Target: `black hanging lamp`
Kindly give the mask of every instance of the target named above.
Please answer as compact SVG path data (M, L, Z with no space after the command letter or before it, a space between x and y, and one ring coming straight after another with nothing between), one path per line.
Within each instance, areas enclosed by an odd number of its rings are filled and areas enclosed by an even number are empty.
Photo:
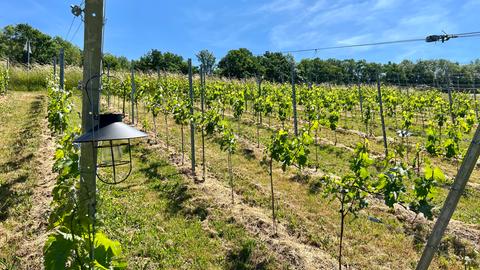
M73 143L92 143L92 145L97 151L97 177L103 182L109 184L117 184L126 180L132 171L131 144L131 139L146 137L147 134L132 127L122 122L122 114L107 113L99 115L99 125L75 139Z

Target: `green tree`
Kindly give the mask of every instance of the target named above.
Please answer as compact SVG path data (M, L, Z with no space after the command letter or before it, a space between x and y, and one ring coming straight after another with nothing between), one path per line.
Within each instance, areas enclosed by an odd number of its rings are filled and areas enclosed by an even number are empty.
M253 56L252 52L245 48L241 48L237 50L230 50L225 57L221 59L218 65L220 69L220 75L228 77L234 77L239 79L251 77L256 75L259 69L259 65L256 57Z
M53 38L53 53L55 56L58 51L62 48L64 49L64 56L65 64L68 65L72 65L79 66L81 65L83 60L83 56L82 52L79 47L67 41L60 37L57 36ZM51 63L49 62L47 61L47 63Z
M294 60L291 55L285 55L281 53L277 52L273 53L267 51L263 56L259 57L260 64L263 69L263 74L265 79L270 81L281 82L289 81L291 77L291 66Z
M188 71L188 66L183 57L170 52L162 53L160 50L153 49L144 55L140 59L135 62L135 67L143 71L154 71L158 69L169 72L186 74Z
M114 55L109 53L105 53L103 57L103 61L104 67L110 66L111 71L112 70L126 70L130 69L131 63L126 57L122 56L118 57Z
M216 59L213 53L205 49L197 53L196 56L198 60L204 68L204 72L207 74L211 75L213 72L215 66L216 60Z

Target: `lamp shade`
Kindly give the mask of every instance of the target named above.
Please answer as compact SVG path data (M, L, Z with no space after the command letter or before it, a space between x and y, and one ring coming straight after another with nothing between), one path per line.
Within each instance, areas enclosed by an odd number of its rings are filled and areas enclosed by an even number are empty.
M99 125L92 130L89 131L76 138L73 142L77 143L94 142L116 140L121 140L139 138L148 136L147 134L132 127L122 122L122 114L101 114L99 120Z
M101 114L99 117L99 124L92 130L85 133L74 140L75 143L92 143L92 145L97 151L98 156L96 165L97 171L97 177L103 182L109 184L117 184L127 179L132 170L132 160L130 139L146 137L147 134L123 123L121 114Z

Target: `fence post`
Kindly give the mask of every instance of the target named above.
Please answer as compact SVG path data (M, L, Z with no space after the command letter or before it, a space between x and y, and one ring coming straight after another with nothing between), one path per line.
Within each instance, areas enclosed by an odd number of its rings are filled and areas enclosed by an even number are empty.
M382 97L381 88L380 78L381 74L377 75L377 86L378 94L380 109L380 115L382 127L382 132L384 145L385 153L385 158L389 157L388 156L388 151L387 136L386 132L384 116L383 109Z
M110 107L110 98L111 92L110 94L111 89L110 82L110 66L108 62L107 63L107 83L109 87L107 95L107 105L109 109Z
M64 89L64 67L65 69L64 62L64 49L62 48L61 47L59 56L60 74L60 89Z
M192 65L190 57L188 60L188 70L189 82L190 102L190 112L191 116L192 116L190 121L191 137L191 168L193 176L195 176L195 124L193 119L194 109L194 95L193 88L192 69Z
M134 118L135 118L134 106L135 104L135 93L136 89L134 73L134 68L132 64L131 73L131 123L134 124L135 124Z
M295 63L293 60L291 70L291 75L292 93L293 112L294 122L294 132L295 136L298 136L298 128L297 117L296 98L295 79Z
M363 122L363 99L361 87L360 76L356 77L358 78L357 82L358 86L359 99L361 115L362 119Z
M451 84L449 75L447 75L447 87L449 102L449 110L451 118L452 124L456 123L455 122L455 118L453 112L453 102L451 90L450 84L450 82Z
M473 80L473 86L472 84L474 96L474 106L476 117L477 121L479 117L478 113L477 96L476 97L477 92L475 80L475 77Z
M258 97L261 97L262 93L261 84L262 80L260 76L257 73L257 77L258 93ZM260 125L262 125L262 115L260 111L259 115Z
M10 62L8 57L7 56L6 63L6 69L9 74L10 74L9 67L10 69ZM8 83L5 87L5 94L7 93L8 89Z
M56 78L56 67L57 59L55 55L52 60L53 68L54 81Z
M200 67L200 72L201 92L201 106L202 120L204 117L204 111L205 85L206 75L203 68L203 63ZM205 157L205 147L204 142L205 136L204 132L205 132L203 125L202 126L201 132L202 138L201 136L202 144L202 180L205 181L206 168Z

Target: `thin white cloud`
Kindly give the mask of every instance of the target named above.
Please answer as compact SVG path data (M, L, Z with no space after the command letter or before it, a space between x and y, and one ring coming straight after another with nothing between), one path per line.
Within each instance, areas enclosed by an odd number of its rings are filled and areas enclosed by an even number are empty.
M359 8L357 4L349 4L337 7L336 7L327 11L321 12L313 17L308 23L308 26L313 27L335 24L339 22L345 22L354 20L358 20L355 17L359 11Z
M360 35L354 36L337 41L337 44L340 45L353 45L355 44L368 42L372 40L372 34L364 34Z
M274 13L288 11L295 10L300 8L303 7L303 1L301 0L274 0L259 7L256 11L259 12L267 12Z
M375 0L373 6L373 10L378 10L387 9L395 7L398 3L398 1L396 0Z

